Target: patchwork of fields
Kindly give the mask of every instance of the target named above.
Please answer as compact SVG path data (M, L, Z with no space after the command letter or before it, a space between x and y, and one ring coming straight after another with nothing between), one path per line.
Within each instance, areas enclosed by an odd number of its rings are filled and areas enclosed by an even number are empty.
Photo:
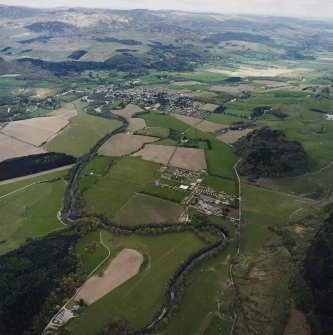
M135 157L139 157L145 160L152 161L157 163L166 164L177 167L196 171L200 170L204 170L207 168L205 156L203 149L188 148L176 147L164 145L163 146L159 145L150 144L145 146L144 148L133 155Z
M149 265L140 273L84 310L80 317L72 320L69 323L65 328L67 333L72 334L94 335L109 323L112 318L116 316L125 317L134 327L139 328L147 324L159 310L162 304L163 298L163 293L166 285L171 276L181 263L192 253L203 247L204 243L197 238L193 233L176 233L151 236L113 236L110 234L103 233L104 239L106 244L113 252L120 246L127 248L134 249L148 257L149 261ZM96 322L91 322L91 320L96 320ZM127 306L131 306L130 310Z
M170 314L164 315L156 332L163 335L184 334L228 334L235 321L235 335L282 333L288 317L288 310L294 303L290 288L311 239L327 213L322 208L332 200L333 124L324 115L332 113L331 60L298 60L275 62L266 59L267 54L255 43L245 42L241 54L233 52L234 42L219 41L205 45L205 53L211 49L217 54L222 50L229 50L228 58L216 57L192 69L168 71L147 70L129 73L115 69L102 71L86 70L78 74L82 83L69 82L70 90L57 96L57 106L63 107L54 111L41 104L30 114L33 118L0 124L0 162L15 157L47 152L61 152L78 157L79 168L75 177L67 171L60 171L0 185L0 255L16 249L30 241L35 241L52 232L65 228L60 211L70 200L66 189L73 180L74 208L82 218L76 228L80 235L70 248L82 262L80 273L65 279L60 285L74 289L83 284L75 298L69 302L67 308L78 308L77 316L58 329L61 335L87 335L104 334L111 322L123 323L130 329L138 330L150 323L161 309L170 280L190 256L217 241L215 233L221 226L227 238L225 247L210 257L197 259L193 267L184 274L184 283L179 286L178 298ZM255 178L236 175L238 158L233 146L240 138L263 127L282 131L285 140L296 141L303 146L308 159L308 171L301 176L278 178ZM117 66L126 60L136 61L135 52L139 55L135 68L140 66L140 59L147 50L173 50L174 38L156 43L153 39L140 44L145 39L141 36L137 40L124 40L132 49L124 49L123 41L99 41L96 50L88 49L81 59L113 60ZM62 88L59 77L54 83L43 81L29 84L35 98L42 99L56 94ZM123 124L114 115L124 117L129 124L126 130L111 137L99 147L96 156L86 155L95 144ZM0 88L20 88L29 82L9 77L0 77ZM58 303L65 303L63 297L48 307L51 312ZM46 57L51 57L52 50L47 50ZM261 159L256 151L254 161ZM239 236L241 248L237 252ZM245 57L246 52L251 52L251 57ZM149 38L155 34L150 30Z
M98 151L99 155L110 156L118 156L129 155L143 147L145 143L150 143L159 140L159 138L149 136L145 136L126 134L117 134L113 136L100 147Z

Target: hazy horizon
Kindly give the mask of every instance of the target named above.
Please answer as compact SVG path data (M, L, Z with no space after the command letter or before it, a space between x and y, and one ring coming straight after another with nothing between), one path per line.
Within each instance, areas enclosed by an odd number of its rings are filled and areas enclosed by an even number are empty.
M245 14L254 15L277 16L298 17L322 19L329 19L333 18L333 1L329 0L296 0L292 1L284 0L235 0L231 3L225 0L171 0L166 3L157 3L151 0L136 1L132 0L116 0L111 2L104 0L98 0L94 1L88 0L54 0L52 4L33 0L3 0L0 4L11 6L21 6L39 8L57 8L62 7L69 8L73 7L82 8L128 9L175 10L194 12L204 12L232 14Z

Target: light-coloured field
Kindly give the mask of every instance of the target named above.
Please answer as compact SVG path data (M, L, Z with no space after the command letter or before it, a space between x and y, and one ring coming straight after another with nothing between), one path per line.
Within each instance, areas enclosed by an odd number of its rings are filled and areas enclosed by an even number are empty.
M31 145L17 140L7 136L0 133L0 162L11 158L26 156L36 154L44 153L47 151L43 149L38 147L36 147Z
M151 196L143 194L136 194L115 214L114 218L117 223L126 225L130 225L150 223L165 223L182 222L186 221L187 215L186 208L176 203Z
M48 117L39 117L31 119L10 122L10 123L1 129L1 133L18 140L35 146L40 146L46 142L67 126L69 122L56 116L52 116Z
M173 82L172 84L178 86L189 86L202 85L206 85L208 84L196 81L181 81L177 82Z
M264 90L253 86L240 84L242 85L234 86L216 85L211 88L213 91L220 92L224 92L232 94L238 94L244 92L259 92Z
M176 114L172 114L174 117L183 122L204 132L212 132L223 129L226 129L228 126L222 124L218 124L213 122L204 120L197 118L189 116Z
M247 67L243 66L238 69L234 71L231 71L219 69L214 68L205 70L208 72L216 73L220 73L228 76L249 77L274 77L282 75L287 75L292 73L294 71L286 68L275 68L271 67L263 68L259 68Z
M239 139L245 136L254 130L249 129L245 129L243 130L231 130L226 133L219 136L216 138L218 139L225 143L230 144L232 144L238 141L238 139Z
M139 157L145 160L153 161L158 163L165 164L169 164L176 167L197 171L198 170L207 169L205 154L203 149L189 148L177 147L173 146L161 145L147 144L144 148L133 155L135 157Z
M75 109L71 110L60 110L49 114L51 115L58 116L60 119L69 120L74 117L78 114L76 110Z
M196 128L204 132L212 132L217 131L219 130L228 128L228 126L226 125L216 123L209 121L204 120L195 126L197 127Z
M147 144L143 149L139 151L132 155L132 156L141 158L145 160L151 161L163 164L167 164L170 160L176 149L176 147L172 146L157 145L151 144Z
M169 163L171 165L180 168L197 171L207 169L207 167L204 150L203 149L189 148L177 147L177 148Z
M102 147L98 150L98 154L106 156L119 156L128 155L138 150L146 143L151 143L160 139L155 137L136 135L128 134L120 133L122 134L117 134L113 136L101 146Z
M112 111L113 114L118 115L124 117L128 119L132 118L135 114L142 111L143 110L139 107L133 104L128 104L125 108L120 110L116 110Z
M201 104L200 109L203 110L210 112L214 112L218 106L218 105L207 103L207 104L202 105Z
M88 279L75 297L76 302L82 299L89 305L95 302L134 276L139 272L143 259L143 255L132 249L123 249L112 261L106 270L104 271L102 276L96 275Z
M177 119L193 127L195 126L203 120L201 119L189 116L177 114L172 114L172 116L173 116Z
M135 131L140 130L147 127L146 126L145 120L144 120L140 118L131 118L128 120L129 124L127 128L128 131Z

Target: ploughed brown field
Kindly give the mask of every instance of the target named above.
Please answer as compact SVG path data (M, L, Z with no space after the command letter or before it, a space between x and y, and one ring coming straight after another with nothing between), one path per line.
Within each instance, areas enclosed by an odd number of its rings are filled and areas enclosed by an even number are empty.
M228 126L201 119L189 116L176 114L172 114L174 117L183 122L187 124L204 132L214 132L222 129L226 129Z
M137 113L143 110L139 107L133 104L129 104L123 109L117 110L113 110L112 112L113 114L121 116L127 118L125 119L129 119L131 118Z
M138 150L146 143L151 143L160 139L155 137L136 135L128 134L120 133L122 134L117 134L112 137L102 145L98 152L100 155L109 156L119 156L128 155Z
M44 143L48 141L69 124L68 120L62 119L56 116L52 116L48 117L41 117L11 122L0 130L5 135L16 139L23 142L36 146L40 146Z
M0 162L12 158L24 156L38 154L47 152L44 149L37 147L31 145L17 140L7 136L0 133Z
M232 144L238 141L238 139L239 139L245 136L254 130L250 129L245 129L243 130L231 130L217 137L217 139L221 140L223 142L228 144Z
M142 149L134 154L132 155L135 157L139 157L145 160L153 161L159 163L164 164L168 164L177 167L195 171L208 169L207 168L204 149L188 148L160 145L148 144Z

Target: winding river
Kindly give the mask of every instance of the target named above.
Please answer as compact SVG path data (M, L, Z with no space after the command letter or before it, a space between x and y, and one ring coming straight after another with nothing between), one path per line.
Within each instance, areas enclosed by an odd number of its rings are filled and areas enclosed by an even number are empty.
M160 310L160 311L150 323L142 329L135 332L135 334L148 334L154 332L163 318L168 316L173 306L176 304L178 291L180 287L182 278L186 275L195 264L196 262L208 257L211 257L216 252L224 248L228 239L222 227L215 225L207 225L206 227L213 233L219 237L218 241L202 249L191 255L175 273L171 279L164 296L164 302ZM86 155L82 157L73 169L71 178L66 193L67 201L67 205L62 214L68 221L74 222L79 218L83 219L76 212L76 185L80 175L80 173L86 164L90 162L96 154L99 148L110 138L116 134L124 132L128 125L128 121L122 117L115 117L122 122L122 126L103 137ZM102 222L108 226L110 226L110 222L106 222L101 218L99 218ZM123 227L125 232L126 227Z

